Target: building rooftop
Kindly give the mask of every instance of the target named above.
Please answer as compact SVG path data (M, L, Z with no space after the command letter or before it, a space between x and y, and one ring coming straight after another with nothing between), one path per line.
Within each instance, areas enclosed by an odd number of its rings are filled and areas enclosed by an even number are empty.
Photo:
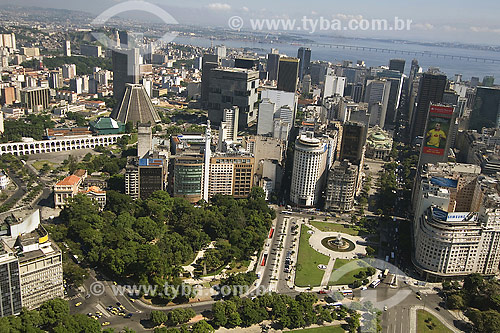
M73 175L70 175L57 183L56 186L73 186L78 184L81 180L81 178L77 176Z

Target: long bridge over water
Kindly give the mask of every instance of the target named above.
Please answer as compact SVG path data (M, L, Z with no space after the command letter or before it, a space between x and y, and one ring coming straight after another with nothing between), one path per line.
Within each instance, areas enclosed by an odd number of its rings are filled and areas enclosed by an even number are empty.
M500 59L485 58L481 57L447 54L433 53L435 52L420 51L400 50L384 48L361 46L338 44L307 43L301 43L299 44L293 43L293 45L307 46L312 47L320 47L336 49L343 49L348 50L363 51L383 53L393 54L398 55L408 55L418 57L428 57L458 60L474 62L496 64L500 64Z

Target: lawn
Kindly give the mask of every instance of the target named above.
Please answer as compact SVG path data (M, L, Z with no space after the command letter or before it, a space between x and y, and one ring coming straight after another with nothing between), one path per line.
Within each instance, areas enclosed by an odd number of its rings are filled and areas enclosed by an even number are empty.
M327 232L339 232L355 236L359 235L360 231L350 228L346 228L344 225L336 223L326 222L315 221L311 221L310 223L317 228L322 231Z
M52 169L54 169L57 165L58 164L45 160L40 160L32 163L32 165L35 169L40 170L41 170L44 164L48 164L51 168Z
M452 331L445 326L442 322L438 320L435 316L424 310L417 310L417 333L426 333L430 332L435 333L452 333Z
M360 266L361 261L358 261L358 265L359 267L337 279L332 281L331 277L328 284L330 285L347 285L352 283L356 280L359 280L353 276L356 275L360 272L366 269L366 266ZM332 278L335 271L336 270L343 266L351 261L352 260L342 259L336 259L332 271Z
M324 275L324 271L316 267L320 264L327 265L329 261L329 257L319 253L312 248L309 244L309 239L311 235L307 233L310 229L304 225L301 226L299 249L297 263L297 269L295 279L295 284L300 287L313 286L319 286Z
M335 326L326 326L315 328L304 329L298 330L294 330L297 331L307 332L314 333L343 333L346 331L339 325Z

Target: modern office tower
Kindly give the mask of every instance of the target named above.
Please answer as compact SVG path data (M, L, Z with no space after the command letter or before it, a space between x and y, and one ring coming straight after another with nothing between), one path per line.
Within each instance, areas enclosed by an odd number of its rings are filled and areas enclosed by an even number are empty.
M138 161L139 185L139 198L144 200L151 196L155 191L166 190L166 184L167 168L165 159L161 158L140 158Z
M483 86L488 87L492 87L494 86L494 82L495 80L494 76L485 76L482 82Z
M70 80L70 90L76 93L77 94L82 94L83 90L83 78L81 77L75 77Z
M261 99L268 99L276 105L276 110L280 109L281 107L286 106L291 109L294 113L292 119L294 119L297 106L298 102L298 96L293 92L288 92L277 90L271 89L261 90Z
M138 124L138 137L137 152L137 156L140 158L145 158L153 150L152 133L152 129L151 124Z
M253 186L253 180L255 160L252 154L239 152L230 152L226 153L216 153L210 157L209 174L209 198L217 194L230 195L234 196L236 198L246 198L250 193L250 191Z
M40 210L32 211L19 210L9 214L2 222L2 236L0 242L0 283L1 295L0 314L4 316L18 314L23 306L30 310L38 307L47 300L63 297L63 287L62 254L59 248L50 240L47 232L40 223Z
M356 192L356 184L358 176L358 166L352 165L348 160L341 161L336 161L328 174L327 184L326 187L325 210L339 211L342 212L351 211L354 206L354 200Z
M428 117L424 134L419 161L419 165L430 163L446 162L448 158L454 131L456 115L454 106L435 104L431 104L429 108Z
M127 161L125 177L125 193L134 199L146 199L156 191L165 190L167 182L167 173L168 167L166 159L155 152L155 153L149 155L145 158L130 157Z
M0 317L4 317L18 314L22 311L21 296L21 292L19 276L19 270L18 259L14 250L9 248L1 239L0 242Z
M220 45L216 47L216 53L219 59L226 58L227 52L227 50L225 45Z
M71 42L68 40L66 40L64 44L65 45L64 54L67 57L71 57Z
M208 108L209 96L211 85L211 79L212 69L218 68L220 63L219 57L217 55L209 54L204 54L202 58L202 73L201 94L201 98L202 108L206 109Z
M259 75L258 71L235 68L217 68L211 70L209 91L208 108L209 119L215 125L219 125L223 119L223 111L237 105L239 109L239 126L242 130L257 121L258 109L258 97Z
M119 45L122 49L126 49L129 47L129 43L131 42L129 39L129 35L127 31L118 31L118 37Z
M481 131L483 127L488 128L500 128L500 89L488 87L478 87L477 90L474 105L470 116L469 129L474 129L478 131Z
M452 207L450 191L446 187L440 186L439 182L452 183L449 178L437 179L432 185L438 187L438 191L433 193L435 197L439 196L436 204L432 204L426 208L422 207L424 212L419 216L415 215L414 230L414 255L412 259L416 269L428 281L440 281L444 279L457 278L473 273L488 275L498 274L498 264L500 260L500 210L499 179L482 176L478 176L469 198L472 203L469 210L462 211L457 207Z
M392 70L397 71L402 74L404 73L405 67L405 60L403 59L391 59L389 62L389 70Z
M173 193L173 197L182 197L192 203L195 203L203 199L204 160L204 155L200 154L191 154L187 155L176 156L174 160Z
M323 92L323 98L337 95L340 96L344 96L344 92L346 83L346 78L333 75L334 74L327 74L325 77L324 87Z
M222 137L219 137L219 140L224 141L222 142L229 141L237 141L238 129L239 110L237 106L232 106L234 107L228 108L223 110L223 121L221 122L221 126L224 126L225 130L224 133L226 134Z
M443 94L445 90L447 82L447 77L443 74L436 74L428 72L423 74L422 78L420 80L417 102L416 108L413 115L413 118L410 124L411 126L411 138L412 142L416 137L422 137L424 134L426 123L429 111L429 107L431 103L441 103L442 101Z
M120 107L114 109L111 117L116 120L120 121L124 123L131 122L135 125L138 123L149 123L154 124L160 122L161 120L150 99L143 85L139 84L130 84L126 83L126 90L119 106Z
M267 56L267 64L268 80L272 81L276 81L278 77L278 71L280 56L279 54L269 53Z
M273 129L274 125L273 123L276 110L276 104L269 99L265 97L262 101L259 106L258 118L257 133L259 135L269 135L273 133Z
M236 58L235 61L234 67L237 68L247 69L250 70L257 70L259 62L258 59L248 58Z
M367 134L367 127L360 123L352 122L348 122L343 125L342 136L340 151L340 161L347 160L351 163L359 166L362 162L364 158L365 147Z
M324 80L329 64L324 62L311 62L310 67L311 83L314 85L320 85Z
M62 72L57 70L55 71L51 71L49 74L49 87L53 89L55 89L62 88L63 84L62 79Z
M366 157L383 160L388 160L392 149L393 143L393 139L390 134L379 127L376 126L368 129L367 143L366 146Z
M311 80L311 76L308 74L307 74L303 76L300 92L303 94L309 94L311 91L312 85Z
M102 53L102 49L100 45L81 45L80 47L80 51L81 55L85 56L94 57L101 57Z
M21 90L21 103L23 107L34 110L44 110L49 107L50 95L50 88L31 87L33 88L25 88Z
M390 82L384 79L377 79L375 80L368 80L367 83L365 93L364 102L368 104L370 109L373 104L380 104L380 108L376 109L379 111L376 113L372 113L370 119L370 125L373 126L377 125L382 128L384 127L389 100L390 94L391 86Z
M140 55L138 47L128 50L112 50L113 79L113 98L119 103L122 101L127 83L132 84L139 84L139 75ZM120 39L123 41L120 35Z
M303 134L296 140L294 157L290 195L290 201L299 206L315 206L320 198L326 176L327 162L327 144L314 136L314 132L309 132Z
M300 60L299 65L299 73L298 75L300 80L302 80L304 75L309 74L310 74L310 72L311 50L309 48L301 47L298 49L298 53L297 58Z
M390 83L390 88L389 99L388 99L386 115L384 123L384 127L388 128L392 128L394 126L397 116L397 112L399 108L403 91L403 86L405 75L395 70L384 70L376 74L379 78L384 79Z
M65 64L63 65L62 66L62 75L64 79L70 79L74 78L77 74L76 65L74 64Z
M296 93L297 89L299 68L299 59L295 58L288 58L282 57L279 61L278 71L277 90Z

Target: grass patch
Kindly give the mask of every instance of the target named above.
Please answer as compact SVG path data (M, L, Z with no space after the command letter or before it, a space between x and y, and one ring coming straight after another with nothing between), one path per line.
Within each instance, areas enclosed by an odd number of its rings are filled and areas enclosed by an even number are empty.
M225 272L228 274L237 273L241 273L246 272L247 269L250 263L249 259L241 262L233 262L229 265L232 267Z
M322 327L305 329L295 330L293 331L298 331L314 333L343 333L346 331L339 325L335 326L324 326Z
M35 169L40 170L41 170L45 163L49 165L51 169L55 169L57 166L57 164L46 160L39 160L34 162L33 161L32 165Z
M417 333L426 333L430 332L435 333L452 333L452 331L448 328L432 314L424 310L417 310Z
M300 239L295 280L295 284L300 287L315 286L319 286L324 275L324 271L316 267L320 264L327 265L329 261L329 257L314 250L309 244L309 238L312 236L306 232L311 230L303 224L300 233Z
M359 279L353 276L356 275L362 271L366 269L366 266L362 266L360 261L357 261L358 268L347 273L341 277L335 280L330 280L328 284L329 285L348 285L352 283L357 280ZM336 259L332 271L332 276L336 270L349 263L352 260L344 259Z
M326 222L314 221L309 222L314 226L320 230L324 232L337 232L344 233L349 235L358 236L361 232L358 230L346 227L344 225L336 223Z

